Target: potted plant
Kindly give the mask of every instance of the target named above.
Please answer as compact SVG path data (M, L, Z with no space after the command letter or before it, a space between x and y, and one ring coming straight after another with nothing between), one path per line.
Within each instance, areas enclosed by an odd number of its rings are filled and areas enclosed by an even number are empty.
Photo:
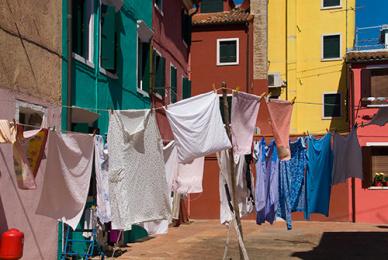
M385 173L376 173L374 179L374 184L372 185L376 186L380 186L379 187L383 186L384 174Z
M388 186L388 176L384 176L383 182L384 186Z

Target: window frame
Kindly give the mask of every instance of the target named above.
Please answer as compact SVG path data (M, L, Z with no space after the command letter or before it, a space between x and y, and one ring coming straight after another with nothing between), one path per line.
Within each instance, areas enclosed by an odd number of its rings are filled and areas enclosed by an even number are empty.
M170 69L169 71L170 73L170 78L169 82L170 92L169 90L170 94L170 101L169 99L170 104L174 104L172 102L172 79L171 75L172 73L172 69L173 67L176 71L176 101L174 103L178 102L179 101L178 96L179 98L178 93L178 71L176 66L171 62L170 63L170 67L169 65Z
M321 61L341 61L342 59L343 52L342 51L342 33L339 32L337 33L322 34L321 37ZM324 38L328 36L339 36L339 57L333 58L324 58Z
M48 108L42 105L41 105L34 103L29 102L24 100L18 100L17 98L15 106L16 107L15 112L15 119L17 123L20 123L20 108L22 107L30 109L37 112L37 113L41 113L43 114L41 123L40 128L44 128L47 127L48 113ZM38 129L38 128L39 127L35 128Z
M219 66L228 66L239 65L239 38L218 38L217 40L216 49L217 53L216 58L216 65ZM220 43L227 41L236 41L236 62L220 62Z
M152 62L152 68L153 66L152 72L154 76L153 81L153 95L157 98L161 100L162 100L166 97L163 97L158 93L155 85L156 83L156 67L154 67L155 60L153 57ZM160 51L153 47L153 51L158 54L162 59L163 57ZM165 92L165 96L166 94L166 86L164 86ZM166 71L163 72L166 74Z
M342 94L341 92L337 92L333 91L334 92L323 92L322 97L322 119L324 120L328 120L340 118L343 116L342 99ZM325 95L329 95L331 94L336 94L340 95L340 115L338 116L325 116Z
M159 13L163 16L164 15L163 10L163 0L160 0L160 4L161 2L160 6L157 5L156 0L154 2L154 8L156 8Z
M88 26L88 57L84 57L74 52L73 47L72 48L72 57L76 60L92 68L94 68L94 44L95 40L94 37L95 17L95 5L94 1L90 1L86 0L84 1L89 4L86 5L89 9L86 11L90 12L90 18ZM73 19L72 22L74 22Z
M364 178L363 182L363 187L368 189L369 190L379 190L388 189L388 187L386 186L374 186L373 183L373 176L374 174L372 170L373 170L373 166L372 162L373 150L372 152L373 147L384 147L388 148L388 142L366 142L365 147L366 148L368 148L367 158L368 164L368 169L364 169L363 170L363 171L368 170L367 175L370 179L369 181L365 181L365 175ZM363 168L366 166L364 165L363 165ZM370 184L366 186L365 187L366 184ZM365 156L365 154L362 155Z
M342 8L342 0L338 0L340 1L339 5L331 6L326 6L325 8L324 3L325 0L321 0L321 10L336 9L338 9Z
M142 64L139 64L139 56L138 58L139 52L139 40L142 44L141 38L140 40L139 35L137 31L136 52L137 50L136 55L137 53L136 60L136 84L137 92L144 96L145 97L149 97L149 93L143 90L143 85L142 87L143 81L142 79L140 82L140 86L139 83L139 76L140 78L139 72L139 65L141 69L142 68ZM142 71L140 73L141 74L144 72Z
M116 67L116 71L113 73L107 70L101 66L101 35L102 37L101 30L102 29L101 22L101 7L103 4L104 3L100 2L98 13L99 21L98 23L99 31L98 39L99 43L99 53L98 58L99 68L99 72L104 75L112 79L118 79L117 69Z

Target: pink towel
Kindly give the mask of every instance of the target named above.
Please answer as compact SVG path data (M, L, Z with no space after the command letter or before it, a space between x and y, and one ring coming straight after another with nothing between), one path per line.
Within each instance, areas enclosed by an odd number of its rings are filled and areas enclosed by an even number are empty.
M275 100L271 100L267 102L262 98L261 103L258 124L260 131L260 135L273 135L277 146L279 159L284 160L289 160L291 157L289 146L289 135L291 118L292 114L293 105L290 101Z
M232 140L234 152L237 154L250 154L253 138L254 131L256 123L260 105L259 101L259 97L254 95L242 92L238 92L233 94L232 100L231 115L231 120Z

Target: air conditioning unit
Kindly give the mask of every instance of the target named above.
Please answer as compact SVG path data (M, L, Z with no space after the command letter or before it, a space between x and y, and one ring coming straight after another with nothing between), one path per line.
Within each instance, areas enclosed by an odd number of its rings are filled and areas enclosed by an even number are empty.
M271 73L269 74L268 75L268 86L269 88L273 88L282 87L283 83L281 78L280 73Z

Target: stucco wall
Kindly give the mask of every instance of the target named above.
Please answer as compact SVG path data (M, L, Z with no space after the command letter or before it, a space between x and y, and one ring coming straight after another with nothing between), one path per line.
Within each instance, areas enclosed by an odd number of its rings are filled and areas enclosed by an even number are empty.
M41 165L36 178L37 190L22 190L17 187L12 155L12 146L9 144L0 144L0 233L12 228L16 228L23 232L25 237L24 244L24 259L28 260L33 259L55 259L57 252L57 221L46 217L35 214L40 197L43 181L46 160L42 161ZM0 118L11 120L15 118L16 106L16 99L26 101L45 106L47 109L48 126L56 126L56 129L60 129L60 123L61 111L59 107L53 106L48 103L28 95L16 94L8 90L0 89Z
M61 1L56 1L42 0L36 1L22 0L18 1L2 0L0 3L0 87L20 93L23 93L49 102L59 103L61 98L61 10Z

